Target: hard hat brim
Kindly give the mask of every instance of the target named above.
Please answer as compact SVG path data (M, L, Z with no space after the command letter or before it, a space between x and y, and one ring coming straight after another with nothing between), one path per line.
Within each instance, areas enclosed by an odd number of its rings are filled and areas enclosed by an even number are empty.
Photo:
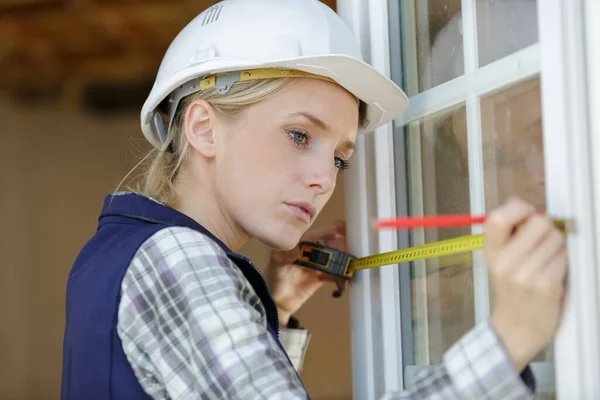
M293 69L327 77L333 80L366 104L366 121L363 127L359 127L359 133L370 132L398 117L408 107L409 99L399 86L366 63L349 56L328 54L321 56L310 56L270 61L223 58L214 58L207 62L190 65L161 80L160 84L153 87L141 111L141 127L144 135L153 146L160 148L161 144L160 136L157 130L153 127L152 123L156 110L166 97L162 94L169 93L194 79L201 79L211 74L223 72L262 68L274 68Z

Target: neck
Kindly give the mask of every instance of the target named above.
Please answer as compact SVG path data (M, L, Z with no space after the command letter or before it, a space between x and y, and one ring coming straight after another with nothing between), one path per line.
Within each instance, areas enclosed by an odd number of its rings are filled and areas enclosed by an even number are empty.
M173 206L173 208L185 214L197 222L219 239L230 249L234 252L239 252L243 245L250 239L250 235L240 226L231 219L226 211L220 205L220 203L215 195L214 187L207 182L203 182L198 179L191 179L192 177L182 173L179 178L176 187L177 198L178 200Z

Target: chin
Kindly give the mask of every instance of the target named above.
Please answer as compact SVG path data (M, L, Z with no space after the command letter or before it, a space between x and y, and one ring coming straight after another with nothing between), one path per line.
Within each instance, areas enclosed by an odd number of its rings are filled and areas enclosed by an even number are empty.
M291 250L297 245L308 226L304 229L301 228L295 225L285 223L277 228L271 228L265 224L258 229L253 236L266 245L276 250L285 251Z

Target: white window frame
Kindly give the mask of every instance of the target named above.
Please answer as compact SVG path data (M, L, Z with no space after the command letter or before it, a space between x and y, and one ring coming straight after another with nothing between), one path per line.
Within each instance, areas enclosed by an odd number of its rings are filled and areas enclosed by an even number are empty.
M600 189L600 176L591 161L600 157L600 149L597 145L599 125L598 113L593 106L598 106L598 73L598 31L593 26L600 16L600 8L592 2L580 0L545 0L542 7L538 7L538 18L541 36L542 88L545 158L548 212L553 215L570 218L574 221L575 232L568 237L570 267L569 290L564 321L555 343L555 367L557 394L558 399L600 399L600 320L598 294L599 284L597 271L598 261L596 251L599 239L598 207L594 207L594 197ZM594 82L596 86L588 90L588 84Z
M477 41L464 40L465 75L412 97L410 107L395 123L404 124L460 103L466 103L469 135L469 173L471 181L483 181L479 141L482 136L478 97L527 78L541 74L547 209L550 214L576 221L576 231L568 236L570 264L570 295L563 324L555 345L556 394L559 399L600 398L600 302L598 296L600 285L595 248L600 245L600 213L594 207L594 199L600 199L600 112L590 112L600 109L600 28L594 27L600 17L600 3L581 0L538 0L539 42L477 70ZM404 265L396 265L358 272L350 288L352 328L353 390L355 398L374 400L391 391L402 390L411 374L406 377L402 353L411 351L413 344L402 340L402 317L411 310L400 310L401 298L407 292L400 289L401 276L409 269ZM406 213L406 202L396 200L396 176L407 175L400 163L394 163L393 124L391 123L359 139L354 166L345 179L347 205L349 249L358 257L397 249L404 237L393 231L372 232L370 221L374 217L390 217ZM366 60L389 78L391 57L388 0L337 0L337 11L359 38ZM482 259L475 261L476 297L484 301L477 301L476 322L488 318L488 287L480 285L487 277ZM476 38L475 0L462 0L464 37ZM471 210L474 214L486 212L482 190L471 192ZM544 364L533 369L543 386L551 370ZM472 232L478 234L480 227L475 227Z

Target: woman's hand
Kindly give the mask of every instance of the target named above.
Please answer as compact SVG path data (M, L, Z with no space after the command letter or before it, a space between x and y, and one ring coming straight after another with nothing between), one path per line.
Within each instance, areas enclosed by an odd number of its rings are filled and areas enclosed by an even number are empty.
M490 214L486 222L484 252L491 280L491 285L495 298L491 321L507 351L517 371L521 371L546 344L553 339L558 329L562 317L568 267L568 260L564 236L554 225L550 219L537 213L533 206L519 199L514 198Z
M326 282L334 282L333 278L319 271L291 263L297 258L297 248L289 251L272 251L265 273L269 287L278 309L280 326L287 326L290 317ZM320 227L309 229L303 236L300 241L308 241L346 252L345 221L336 221Z

